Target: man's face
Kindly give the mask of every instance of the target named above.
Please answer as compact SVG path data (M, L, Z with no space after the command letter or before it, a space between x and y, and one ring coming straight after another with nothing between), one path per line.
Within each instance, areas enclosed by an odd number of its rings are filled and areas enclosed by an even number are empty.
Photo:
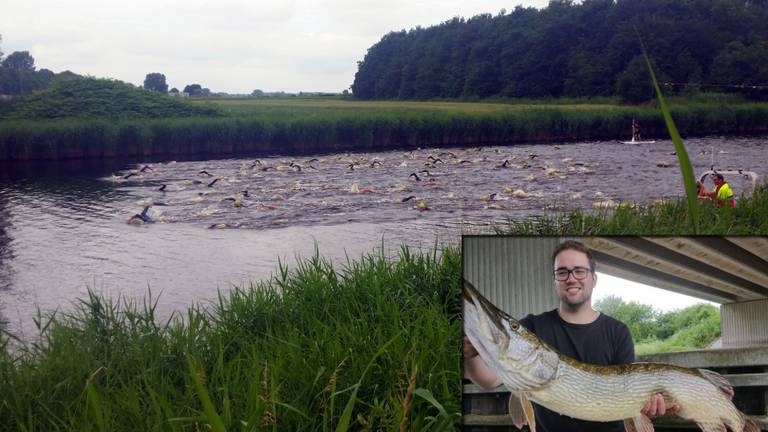
M554 270L571 270L566 280L560 281L555 278L555 288L562 305L575 309L583 304L587 304L591 305L591 299L592 291L596 283L596 275L590 269L589 261L586 255L582 252L571 249L566 249L561 252L555 257ZM573 270L578 268L587 269L586 276L580 280L574 274Z
M715 186L717 186L721 185L724 181L718 177L713 177L713 182Z

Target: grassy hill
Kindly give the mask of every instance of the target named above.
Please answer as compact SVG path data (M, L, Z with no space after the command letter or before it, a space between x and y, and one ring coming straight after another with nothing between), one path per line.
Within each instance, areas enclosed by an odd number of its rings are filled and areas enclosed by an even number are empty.
M211 105L192 104L186 101L138 88L120 81L82 77L58 79L48 87L14 102L12 107L0 115L3 119L28 119L95 118L124 119L206 116L217 116L222 113L219 109Z

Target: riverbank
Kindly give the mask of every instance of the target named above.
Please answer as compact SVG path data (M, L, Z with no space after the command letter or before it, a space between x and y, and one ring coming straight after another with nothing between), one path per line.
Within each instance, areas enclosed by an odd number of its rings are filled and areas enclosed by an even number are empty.
M694 232L686 202L682 199L670 200L653 205L643 205L627 203L617 203L616 208L607 208L591 211L579 208L555 214L537 216L533 218L511 221L506 225L498 225L494 227L495 234L514 235L566 235L573 236L620 235L768 235L768 183L757 186L751 195L738 197L736 208L717 207L710 201L702 202L699 207L700 232Z
M205 309L194 305L185 314L167 322L157 322L151 297L141 306L91 295L77 312L38 319L44 341L12 353L4 336L0 359L0 430L209 430L209 425L221 425L227 429L332 430L397 430L402 424L417 431L431 427L442 431L460 420L460 252L449 249L416 255L405 249L394 260L378 255L369 255L338 270L319 256L301 262L293 271L281 268L275 279L219 296L219 302Z
M605 104L522 104L434 102L366 102L310 98L285 101L214 100L228 115L221 117L207 117L118 120L102 119L18 120L0 121L0 161L92 159L124 157L151 160L196 155L214 157L248 154L258 156L417 148L469 146L626 139L633 119L640 121L644 138L668 137L659 109L649 106L633 107ZM694 136L763 133L768 132L768 104L746 103L724 104L691 102L672 107L672 114L683 137Z

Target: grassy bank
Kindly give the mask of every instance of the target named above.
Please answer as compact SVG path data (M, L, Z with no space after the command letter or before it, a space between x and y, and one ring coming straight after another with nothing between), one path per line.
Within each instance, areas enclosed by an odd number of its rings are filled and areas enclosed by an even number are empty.
M666 129L657 107L628 107L605 104L527 104L428 102L361 102L336 99L286 98L265 100L249 99L212 100L225 114L219 117L130 119L0 120L0 160L20 160L125 157L166 157L180 155L227 155L244 152L260 155L382 150L396 148L466 146L583 140L628 139L632 118L638 119L643 126L644 137L665 137ZM768 132L768 104L722 105L692 102L677 106L673 111L678 127L684 135Z
M613 209L605 209L594 211L575 209L555 214L544 215L524 220L514 220L503 226L495 226L496 233L520 235L572 235L579 236L602 235L694 235L688 209L685 200L674 200L655 205L620 205ZM739 199L735 208L718 208L709 201L700 203L700 235L768 235L768 185L763 184L757 187L753 194Z
M218 303L207 310L192 306L182 318L158 324L151 301L142 307L92 296L82 301L80 311L41 322L44 342L13 354L6 346L0 353L0 430L97 430L396 430L402 425L418 430L446 430L459 422L461 388L459 346L460 336L459 253L449 248L436 255L414 255L404 249L394 262L381 256L370 256L349 264L340 272L318 256L301 262L295 270L282 270L273 280L221 296Z

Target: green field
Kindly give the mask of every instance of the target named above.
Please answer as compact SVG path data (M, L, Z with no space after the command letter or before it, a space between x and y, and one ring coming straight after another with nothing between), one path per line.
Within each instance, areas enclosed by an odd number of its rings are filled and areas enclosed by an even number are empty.
M667 137L667 131L658 107L650 104L637 106L621 105L610 99L594 99L455 101L362 101L339 97L221 98L178 99L104 80L84 79L62 82L26 99L13 102L0 118L0 161L127 157L148 159L195 155L218 157L245 153L257 155L389 150L397 148L421 148L527 144L533 143L627 139L633 118L641 123L644 137ZM744 102L727 95L708 95L671 101L673 115L680 131L688 136L714 134L736 134L768 132L768 104Z
M195 103L213 103L231 115L253 115L257 116L273 111L310 115L324 113L356 113L362 111L368 112L389 113L415 112L422 113L432 112L469 114L476 113L495 113L545 108L553 108L569 110L582 110L603 109L616 110L627 109L607 100L597 103L590 100L537 101L529 100L498 102L421 101L363 101L338 97L313 97L248 98L221 98L191 99Z

